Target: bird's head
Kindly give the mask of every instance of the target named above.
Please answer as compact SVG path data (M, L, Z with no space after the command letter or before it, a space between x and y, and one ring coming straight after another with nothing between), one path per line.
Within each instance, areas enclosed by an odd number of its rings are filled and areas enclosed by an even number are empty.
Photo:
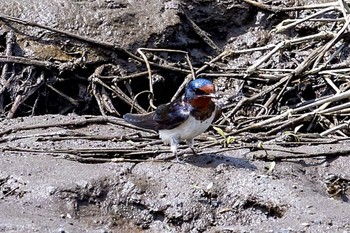
M214 84L210 81L206 79L199 78L194 80L190 82L186 88L184 99L184 100L188 102L193 106L199 108L205 107L211 102L211 98L215 98L215 88Z

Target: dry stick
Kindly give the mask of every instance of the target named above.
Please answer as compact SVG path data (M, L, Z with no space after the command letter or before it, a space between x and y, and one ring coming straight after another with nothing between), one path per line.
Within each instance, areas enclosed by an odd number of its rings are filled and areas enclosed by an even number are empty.
M132 107L134 107L137 111L139 113L146 113L146 110L145 110L139 105L135 103L133 103L133 100L129 97L117 86L110 87L101 80L94 75L92 75L92 82L98 83L109 90L116 94L120 99Z
M76 100L65 94L57 89L51 85L50 84L46 84L46 86L50 89L55 92L63 98L67 100L69 102L76 107L80 106L79 105L79 101Z
M289 74L283 78L277 83L271 87L264 91L252 97L248 98L244 98L236 105L234 109L229 112L227 116L218 124L223 124L233 115L245 104L250 103L256 99L272 91L284 83L289 81L293 76L297 76L301 74L311 63L315 58L320 48L315 50L295 69L294 74ZM314 35L296 39L292 40L287 40L276 45L274 49L266 55L260 59L247 69L248 75L255 71L256 68L265 61L269 59L276 52L287 45L294 43L298 43L302 41L309 40L315 38L322 38L331 36L329 33L319 33ZM279 96L276 97L276 100L280 98L282 92L280 92ZM239 132L243 132L244 129L239 130Z
M283 146L289 146L287 147L294 146L300 146L304 145L309 146L318 145L322 145L333 144L338 142L338 140L333 140L331 141L323 141L307 142L309 141L303 142L274 142L274 145Z
M173 162L159 159L155 159L151 158L147 159L135 159L117 158L109 158L111 159L105 158L83 158L76 156L72 156L74 157L68 157L67 159L80 162L83 163L123 163L128 162L132 163L149 162L162 162L160 163L169 162Z
M346 22L333 39L326 44L320 53L313 66L313 68L316 68L320 62L324 55L336 42L340 40L341 37L344 33L347 28L348 30L348 27L350 23L350 16L348 16L344 13L346 18ZM324 77L327 83L335 90L337 94L341 92L340 91L331 80L329 77ZM320 111L323 110L328 107L330 103L329 102L324 104L319 108ZM322 68L326 66L330 61L332 59L329 59L326 63L319 66L318 68ZM339 134L343 136L346 136L343 132L339 131L338 132ZM333 127L332 127L333 129L335 128Z
M1 131L0 134L0 136L6 135L8 134L18 132L16 131L29 130L42 128L59 127L76 126L80 126L88 124L97 123L105 123L109 121L107 121L107 117L105 118L100 118L102 117L98 118L86 119L80 120L76 120L60 123L50 123L33 125L17 126L12 127Z
M154 156L163 153L167 153L172 152L168 149L158 150L146 149L144 148L142 152L137 148L133 149L127 148L110 148L106 149L98 148L72 148L54 149L50 148L44 149L24 148L6 146L1 148L2 151L11 151L22 152L39 153L43 153L48 154L46 153L59 154L69 154L78 155L81 157L100 156L111 157L106 154L114 154L111 156L115 157L116 155L121 156L136 156L145 155Z
M106 116L107 115L105 111L106 107L103 101L103 97L102 97L101 93L96 84L97 83L94 78L94 77L100 76L103 71L105 67L105 65L100 65L102 66L97 67L94 72L88 79L91 83L92 92L94 96L99 107L100 112L102 116ZM100 87L103 88L103 87L104 86ZM92 76L93 78L91 78Z
M196 78L194 77L196 77L196 73L194 71L192 64L190 60L189 54L187 52L185 55L186 60L189 65L191 72L192 77Z
M322 110L318 113L320 114L324 114L329 113L340 110L348 108L350 108L350 104L349 102L347 103L342 104L335 106L331 107L327 109Z
M233 115L245 104L251 103L251 102L260 97L265 95L274 90L284 83L289 79L291 75L287 75L287 76L283 78L277 83L271 86L265 90L253 96L248 98L244 98L240 101L238 103L235 107L235 108L230 111L223 120L219 122L219 125L224 124L227 120L229 118ZM236 132L244 132L240 130L242 130L243 129L235 131ZM233 132L228 135L232 135L234 134Z
M153 88L152 75L150 65L148 61L148 59L146 55L142 52L143 48L138 48L137 51L141 56L143 58L147 68L148 73L149 85L149 91L151 94L151 98L149 95L149 103L152 108L154 109L158 108L154 105L153 100L154 102L154 95Z
M349 124L350 122L349 121L345 121L347 122L341 124L328 129L329 130L326 130L321 133L320 132L320 136L328 136L328 135L343 129L349 129ZM348 138L347 136L346 138Z
M102 98L100 92L98 90L98 86L97 88L96 82L92 82L91 86L92 92L94 96L99 107L100 112L102 116L107 116L107 115L105 111L102 101Z
M150 130L140 128L126 123L122 120L118 118L112 117L98 117L94 116L90 117L88 116L84 116L87 118L75 120L59 123L61 122L55 123L50 123L34 125L16 126L0 131L0 136L1 136L19 131L25 130L29 130L41 128L59 127L76 126L81 126L89 124L97 124L110 123L130 128L139 130L144 132L153 133L155 132Z
M60 131L44 133L38 133L22 135L4 136L0 138L0 142L14 141L15 140L27 138L37 138L37 140L45 141L45 139L47 139L51 141L54 137L55 136L61 140L65 140L65 138L70 138L66 135L72 136L73 135L84 135L84 134L71 131L64 130L60 130ZM44 137L50 137L49 139ZM74 138L78 138L80 137L76 137Z
M342 18L338 18L334 19L328 18L318 18L316 19L311 19L308 21L319 22L336 22L343 21L346 19Z
M7 118L13 118L20 105L34 93L43 85L45 81L44 76L44 71L42 71L40 75L37 79L35 84L33 85L25 85L27 84L26 82L22 83L22 87L26 88L25 89L24 93L20 94L17 95L13 104L10 110L7 115Z
M182 10L182 12L186 19L189 23L189 24L198 36L200 36L203 40L206 43L213 49L219 52L221 50L217 44L212 40L210 38L207 33L198 26L190 17L186 12L185 10Z
M334 38L334 33L330 32L321 31L321 32L314 34L302 37L296 38L289 40L285 40L286 45L295 45L303 43L312 40L318 40ZM228 54L240 54L251 53L257 51L263 51L273 49L276 47L276 44L269 44L264 46L246 49L238 50L227 51ZM288 72L294 71L291 69L286 69L280 70L282 69L277 69L277 71L284 71ZM263 70L275 71L275 69L260 69Z
M316 55L318 51L317 49L311 53L299 66L294 72L295 72L295 76L297 76L301 74L311 63L314 59L315 55ZM291 80L293 76L291 76L290 74L289 79L286 80L285 84L277 96L276 95L275 101L279 101L281 98L284 92L287 87L287 86Z
M121 115L115 108L112 102L112 101L109 96L104 87L101 87L101 96L103 103L104 107L106 108L109 113L112 113L118 116L122 116Z
M272 49L277 45L273 44L269 44L261 47L257 47L245 49L239 50L232 50L231 53L234 54L239 54L252 53L258 51L263 51Z
M319 115L318 121L320 125L324 127L328 127L328 129L336 127L329 119L322 115ZM348 137L345 133L340 130L336 131L336 133L341 137L346 138Z
M283 77L284 77L284 75L280 75L256 74L257 77L253 77L251 76L247 77L246 78L244 73L229 73L225 72L221 73L202 73L196 76L199 77L222 77L233 78L241 80L249 80L263 82L269 82L272 80L278 80Z
M264 56L257 60L254 64L247 68L247 76L254 72L257 68L259 66L264 62L268 60L271 56L277 52L278 50L283 49L291 45L295 45L301 43L311 40L322 39L334 38L334 34L333 33L325 32L321 32L316 34L303 37L290 40L287 40L283 41L276 45L272 45L268 47L273 48L271 51Z
M332 129L336 127L336 125L331 121L323 115L319 115L318 121L324 123L321 125L324 125L328 127L328 129L326 131L329 129ZM334 133L336 133L342 137L347 137L347 135L343 132L340 130L338 130ZM320 135L322 134L321 132Z
M277 13L277 12L288 11L294 11L312 9L323 8L331 6L336 6L339 4L336 2L325 3L319 4L314 4L301 6L289 7L283 7L273 6L251 0L242 0L247 3L263 10L269 11Z
M130 98L133 98L132 107L131 105L130 112L134 111L133 110L133 109L135 102L138 106L140 104L137 101L138 95L142 94L142 92L138 93L135 97L133 92L131 86L129 82L126 82L124 83L128 93L129 93ZM116 90L120 89L119 88L116 82L115 86L114 84L110 85L112 86L110 87ZM150 92L146 90L146 91L143 92Z
M121 154L133 152L135 151L135 149L125 148L119 148L121 147L115 148L107 148L109 149L103 148L62 148L58 149L50 148L43 149L29 148L24 148L16 147L6 146L1 148L4 151L19 151L23 152L44 153L54 153L75 154L79 154L82 156L84 156L92 154L96 154L119 153Z
M94 78L90 78L91 76L89 78L89 80L93 82L92 83L93 93L98 104L100 111L103 116L107 116L106 115L104 110L106 109L109 113L113 113L119 116L121 116L120 115L116 109L114 107L110 98L107 94L105 88L107 85L103 85L104 84L102 81L98 83L102 85L100 92L97 88ZM99 77L100 77L102 72L105 67L105 65L102 65L97 68L92 76ZM121 98L124 96L122 95L118 95L119 98ZM98 77L97 80L99 80Z
M235 119L235 122L239 122L239 120L245 120L240 123L236 125L238 129L242 127L242 125L247 125L252 124L252 123L263 119L267 119L273 117L270 115L260 115L262 116L246 117L239 117L242 119Z
M15 63L19 64L30 65L39 67L43 67L47 69L51 69L54 68L60 70L58 71L62 71L66 70L71 67L74 66L74 63L70 62L62 63L55 64L57 63L47 61L43 61L29 58L14 56L12 56L0 55L0 63Z
M340 40L341 36L343 35L345 31L348 27L350 23L350 15L346 17L346 22L333 39L326 44L326 45L320 53L317 59L314 64L313 68L316 68L318 64L319 64L321 59L322 59L324 55L336 42ZM322 65L322 69L324 66L326 65Z
M325 76L324 77L324 78L329 85L334 89L337 94L342 92L339 89L333 82L329 77ZM318 109L321 111L327 108L330 104L330 102L324 104ZM345 137L346 137L346 133L345 135L342 131L338 130L337 129L337 133L342 136ZM320 115L320 120L326 120L324 116ZM330 123L330 127L333 128L334 128L334 124L329 121Z
M329 70L330 67L331 69L334 67L348 67L350 64L348 61L344 61L344 62L338 64L330 65L332 66L321 65L315 68L310 69L312 70L306 71L304 72L304 76L315 74L325 74L338 75L338 76L342 74L335 73L338 72L348 72L349 70L348 68L340 69L335 68L333 73L333 70ZM346 75L341 75L343 76L347 77ZM328 70L326 70L327 68Z
M350 68L344 68L342 69L323 70L318 73L320 74L334 74L339 75L338 72L344 73L348 73L350 72ZM350 64L346 64L349 65L350 65Z
M254 156L255 159L266 159L272 161L276 161L291 159L313 158L322 157L329 157L348 156L350 155L350 150L348 149L345 149L341 150L335 150L337 151L331 150L327 152L315 153L296 154L292 154L290 153L287 155L266 155L266 154L259 156Z
M273 103L277 96L277 93L276 92L272 92L272 93L267 101L265 102L264 107L271 110L270 105ZM265 109L261 109L257 115L257 117L261 116L264 110ZM263 115L268 115L269 113L269 111L268 111Z
M310 20L310 19L334 10L338 9L337 7L333 6L319 11L311 15L304 18L293 20L288 19L283 21L279 24L276 26L277 27L270 32L273 32L280 33L288 29L306 21Z
M12 194L18 189L21 187L18 186L14 188L7 192L2 196L0 197L0 201L1 200L8 196Z
M36 97L34 102L32 106L31 115L32 116L36 115L35 114L35 108L36 110L39 102L39 100L41 93L39 92L37 92L37 97Z
M148 90L143 90L145 91L142 91L137 94L133 97L133 104L138 103L137 100L137 98L141 95L146 93L150 93L152 95L154 94L152 93ZM128 90L131 97L132 96L133 96L132 90ZM134 112L133 111L133 105L130 109L130 113ZM131 88L130 89L132 88L127 86L129 86L129 84L126 84L127 88Z
M14 56L10 56L0 55L0 63L15 63L27 65L32 65L34 66L48 68L48 69L56 67L57 69L57 67L53 62L43 61L32 59L21 57Z
M289 41L282 41L273 48L269 53L262 57L254 63L254 64L247 68L247 72L246 76L248 76L254 72L258 66L259 66L266 61L274 54L279 50L284 47L285 47L286 43L287 45Z
M139 77L146 76L148 73L148 71L142 71L144 72L140 72L133 74L127 75L122 77L116 76L102 76L98 78L113 78L112 82L119 82L126 81L130 79L133 79Z
M340 10L341 10L344 17L345 18L347 18L348 14L350 14L350 9L345 0L338 0L339 6L340 6ZM349 20L348 18L347 20Z
M263 134L266 135L272 135L276 133L277 133L283 129L296 124L312 119L314 114L306 113L308 114L304 114L294 119L288 120L287 121L287 122Z
M145 55L142 50L148 51L159 52L166 52L181 53L185 55L186 60L189 65L191 73L193 78L195 77L193 67L191 62L189 58L188 52L179 50L165 49L152 49L144 48L141 48L137 49L137 51L141 55L144 60L145 61L148 72L149 79L149 83L150 93L152 93L152 97L150 99L150 106L154 109L158 108L153 104L154 96L152 78L151 67L150 67L148 59Z
M350 98L350 90L347 91L342 93L336 94L333 96L317 101L301 107L295 109L291 109L281 114L266 120L257 123L249 126L243 129L240 129L236 131L229 134L230 135L234 134L235 133L239 133L245 131L262 127L268 124L270 124L282 119L294 113L300 112L316 106L321 105L328 102L335 102L346 98ZM318 113L319 109L317 109L313 111L302 115L304 117L308 117L309 115L313 115L317 113Z
M260 97L274 90L284 83L291 79L294 76L298 76L307 69L316 58L321 48L317 48L294 70L294 73L288 74L277 83L273 85L267 89L249 98L243 98L235 107L235 108L230 111L222 121L220 121L219 125L223 124L233 115L245 104L251 103L251 102ZM323 38L328 37L332 34L326 33L319 33L312 36L287 41L276 46L275 48L283 48L282 44L283 45L294 43L298 43L302 41L309 40L313 38ZM260 59L248 69L248 74L253 71L263 62L273 55L271 52L266 55ZM236 133L251 129L249 127L237 130ZM281 94L280 91L280 96L275 98L280 98ZM275 52L278 50L274 49L273 51ZM232 132L231 135L235 133ZM254 125L250 126L253 127Z
M7 56L11 56L13 52L13 47L14 47L16 42L16 38L14 33L15 32L11 31L7 33L6 38L6 42L5 55ZM7 83L9 79L10 73L10 68L8 63L5 63L2 70L0 82L1 88L2 90L6 90L5 89L8 84ZM3 113L4 111L4 97L1 91L0 100L0 112Z
M334 83L327 74L326 76L325 74L324 78L328 85L332 88L333 88L333 89L336 93L340 93L341 91Z
M239 108L241 108L244 104L249 103L262 96L274 90L284 83L288 81L294 76L298 76L311 65L312 61L315 59L318 54L319 50L323 48L321 47L316 49L298 66L293 73L287 75L277 83L273 85L264 91L255 95L255 96L251 97L247 99L242 99L236 106L232 111L230 111L227 117L230 117L237 112ZM263 124L256 123L245 128L236 130L236 131L229 134L230 135L237 134L251 129L258 128L267 124L273 123L274 122L285 117L289 114L287 110L287 112L272 118L268 120L262 121L265 123ZM222 124L228 119L224 119L219 123ZM268 121L272 119L274 119L270 122Z
M335 115L341 112L341 111L338 110L344 110L349 111L350 103L346 103L339 105L326 109L320 111L319 114L322 115L327 115L327 113L330 113L331 115ZM348 122L337 126L334 126L325 131L319 134L322 136L326 136L334 132L338 132L339 133L343 136L347 136L341 131L338 131L342 129L346 129L349 127L349 123Z
M327 65L325 66L330 66L329 63L335 58L337 57L335 56L340 56L342 55L338 55L343 51L346 46L344 42L343 44L342 44L334 51L326 62Z
M52 141L73 140L77 140L79 139L84 140L107 141L125 141L142 142L144 143L136 144L135 142L135 147L140 148L142 148L151 145L161 145L162 141L160 140L156 141L154 136L148 136L142 135L142 137L135 137L115 135L85 135L77 133L73 135L77 135L76 136L72 136L71 134L55 132L56 134L53 133L49 134L38 134L14 136L10 136L6 137L0 139L0 142L6 141L10 141L25 138L29 138L36 137L38 141Z
M350 116L350 109L345 109L343 110L336 111L334 112L326 113L323 115L328 116L333 116L346 117Z
M291 74L288 79L286 81L284 85L280 91L279 91L278 95L277 95L275 100L273 101L277 101L276 102L280 100L281 99L284 92L287 88L288 85L293 77Z
M311 108L316 106L321 105L328 102L335 102L343 99L350 98L350 90L349 90L342 93L338 93L334 95L327 98L323 99L320 100L298 108L294 109L291 110L291 114L294 113L306 110L306 109ZM320 110L324 110L322 109L317 109L317 114Z

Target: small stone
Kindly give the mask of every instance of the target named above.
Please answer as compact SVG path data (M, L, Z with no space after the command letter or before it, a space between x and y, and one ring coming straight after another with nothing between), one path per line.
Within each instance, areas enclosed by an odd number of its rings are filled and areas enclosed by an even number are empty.
M322 220L320 219L316 219L312 221L315 222L313 223L320 225L322 224Z
M310 225L310 224L306 222L304 223L299 224L304 227L309 227Z
M166 197L166 193L161 193L160 192L159 197L162 198Z

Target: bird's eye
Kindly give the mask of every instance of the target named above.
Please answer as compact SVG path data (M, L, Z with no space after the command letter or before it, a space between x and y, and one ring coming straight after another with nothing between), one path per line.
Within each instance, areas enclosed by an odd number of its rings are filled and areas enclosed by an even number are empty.
M194 92L198 95L202 95L207 94L205 92L199 89L195 89Z

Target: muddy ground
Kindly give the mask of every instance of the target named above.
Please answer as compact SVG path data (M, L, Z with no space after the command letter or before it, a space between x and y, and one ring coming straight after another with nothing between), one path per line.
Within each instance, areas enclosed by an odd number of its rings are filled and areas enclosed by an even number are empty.
M156 134L139 131L122 125L118 114L129 112L131 108L121 101L113 99L117 111L106 112L116 117L115 122L83 123L85 119L92 119L87 114L101 115L100 109L88 89L89 84L88 78L99 65L109 63L117 66L113 74L122 76L142 70L140 63L132 62L124 55L99 46L26 24L17 24L10 20L2 20L0 24L1 52L4 52L5 36L11 30L16 33L17 42L12 55L28 57L46 61L61 62L84 60L84 67L74 69L70 72L59 70L45 70L45 81L78 101L76 106L49 88L39 88L37 97L30 98L10 115L15 119L6 119L9 108L18 95L23 94L21 76L5 94L0 125L0 232L346 232L350 231L349 181L350 167L347 155L328 157L293 159L278 162L270 172L271 162L255 159L264 150L252 151L234 143L224 150L220 144L202 149L198 157L187 156L185 163L179 163L174 160L160 160L169 155L169 149L160 144ZM302 17L305 13L265 11L239 1L170 1L160 0L116 1L30 0L22 1L8 0L0 5L1 13L116 45L131 52L141 47L182 49L189 52L193 65L199 67L226 49L252 48L280 42L284 38L290 38L308 34L323 28L313 29L313 23L304 28L300 27L278 35L269 35L270 31L284 19ZM185 77L184 73L160 70L160 82L155 82L156 104L168 102ZM342 140L332 144L285 147L268 144L270 154L281 155L281 150L311 153L349 148L350 141ZM243 69L262 56L263 52L258 51L247 55L236 55L227 65L233 69ZM141 160L135 160L132 156L123 161L110 158L124 148L137 149L143 143ZM272 1L273 6L300 6L329 1ZM297 55L291 60L287 55L280 61L277 56L271 59L283 68L302 61ZM223 79L219 90L234 89L236 84L232 79ZM206 134L200 136L201 142L210 141L215 133L211 128ZM138 92L149 82L145 79L131 86ZM190 20L206 32L211 42L192 25ZM148 100L141 101L140 105L147 108ZM173 63L180 62L176 55ZM24 67L16 66L17 71ZM44 123L51 126L41 127Z
M331 198L327 191L327 178L331 173L343 176L350 174L347 157L339 157L330 161L318 159L291 160L287 162L278 162L272 173L268 173L266 169L270 163L252 159L252 154L246 149L232 149L226 152L214 154L203 154L197 157L189 157L186 163L178 163L174 161L154 162L110 162L94 164L75 161L69 153L51 153L54 149L114 148L131 146L131 142L123 142L120 137L136 132L131 129L109 124L93 124L80 127L51 127L17 131L3 138L8 142L1 142L0 186L1 192L0 201L1 215L0 229L4 232L138 232L265 232L345 232L350 229L349 220L350 216L348 199L349 192ZM67 116L48 115L40 117L31 117L1 121L2 130L25 125L39 125L47 122L60 123L83 119L79 116ZM53 140L54 135L74 135L77 133L87 135L112 135L116 140L103 140L71 139ZM323 150L320 146L305 146L297 150L308 151ZM345 142L340 145L326 145L335 149L349 146L350 142ZM36 149L43 152L29 152ZM217 147L209 149L221 149Z

